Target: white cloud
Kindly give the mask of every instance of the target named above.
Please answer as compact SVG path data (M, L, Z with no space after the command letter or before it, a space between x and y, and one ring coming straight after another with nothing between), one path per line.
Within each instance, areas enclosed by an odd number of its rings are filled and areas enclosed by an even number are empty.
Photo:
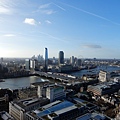
M48 24L52 24L52 22L48 20L44 21Z
M49 4L44 4L39 6L39 10L40 9L48 8L49 7L51 3L47 3Z
M32 18L25 18L24 23L32 25L36 25L36 21Z
M14 34L6 34L2 36L9 37L13 37L17 35Z
M0 0L0 14L12 14L12 11L10 5L9 7L9 2L8 2L5 0Z
M38 9L32 12L33 13L40 12L40 13L49 15L54 13L57 12L51 9L50 10L50 5L53 3L50 3L46 4L40 5Z
M40 10L41 13L49 15L55 13L55 11L51 10Z
M12 12L10 9L0 6L0 14L11 14Z

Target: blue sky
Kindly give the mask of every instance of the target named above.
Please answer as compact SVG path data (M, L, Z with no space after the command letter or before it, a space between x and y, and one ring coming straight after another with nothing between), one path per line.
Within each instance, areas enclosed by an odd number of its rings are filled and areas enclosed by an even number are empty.
M44 48L47 47L49 52L49 57L58 57L59 50L63 50L66 58L73 56L87 58L116 58L120 59L120 4L120 0L0 0L0 57L29 57L40 54L43 55L44 53Z

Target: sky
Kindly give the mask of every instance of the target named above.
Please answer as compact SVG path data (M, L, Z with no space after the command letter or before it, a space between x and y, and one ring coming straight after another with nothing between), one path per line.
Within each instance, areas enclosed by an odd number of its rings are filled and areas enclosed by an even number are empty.
M72 56L86 58L101 58L120 59L120 4L120 0L0 0L0 57L30 57L34 55L38 55L39 54L44 56L44 50L46 46L48 49L49 58L56 57L57 59L59 51L64 51L65 57L66 59Z

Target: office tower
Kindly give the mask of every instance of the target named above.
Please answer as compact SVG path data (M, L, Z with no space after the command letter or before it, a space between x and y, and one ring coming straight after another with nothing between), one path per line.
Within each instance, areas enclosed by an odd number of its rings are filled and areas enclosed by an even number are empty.
M35 55L34 54L31 58L31 59L35 59Z
M82 66L82 60L80 59L78 59L78 66Z
M35 62L33 58L31 61L30 59L30 67L31 69L35 69Z
M64 64L64 53L65 52L61 51L59 53L59 64Z
M30 62L30 68L34 70L34 69L38 68L38 61L35 59L31 59Z
M74 61L74 56L70 57L70 64L73 65L74 65L75 59Z
M42 55L39 54L37 58L38 62L43 62L43 60L44 60Z
M25 66L26 70L30 70L30 61L31 60L27 59L25 61Z
M48 63L48 50L49 49L45 48L45 70L47 73Z
M37 58L38 62L42 61L41 60L41 58L40 53Z

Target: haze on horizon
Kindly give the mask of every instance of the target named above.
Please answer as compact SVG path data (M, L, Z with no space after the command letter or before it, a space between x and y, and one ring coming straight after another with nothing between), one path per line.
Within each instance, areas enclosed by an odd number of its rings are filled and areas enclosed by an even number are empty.
M47 47L48 49L48 53L50 58L54 57L58 57L58 54L60 50L64 51L66 59L74 55L77 57L81 56L85 58L113 58L120 59L120 32L119 34L120 28L120 0L78 0L38 0L0 0L0 57L25 57L25 58L40 54L44 56L44 48Z

